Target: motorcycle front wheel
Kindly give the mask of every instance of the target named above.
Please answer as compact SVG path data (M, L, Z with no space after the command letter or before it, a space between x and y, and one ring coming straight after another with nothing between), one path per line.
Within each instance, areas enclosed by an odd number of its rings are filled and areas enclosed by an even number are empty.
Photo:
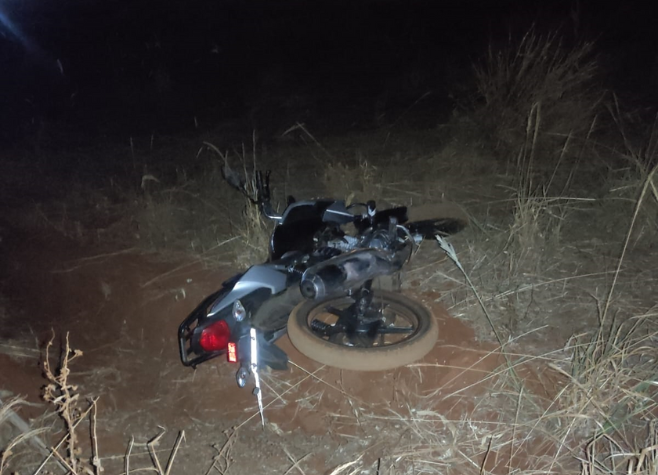
M438 325L429 310L419 303L398 293L375 290L368 312L370 324L344 327L338 320L354 305L354 299L346 296L333 297L320 300L307 300L296 306L290 315L287 328L291 342L302 354L322 364L343 369L362 371L375 371L386 370L406 365L423 357L433 348L438 338Z

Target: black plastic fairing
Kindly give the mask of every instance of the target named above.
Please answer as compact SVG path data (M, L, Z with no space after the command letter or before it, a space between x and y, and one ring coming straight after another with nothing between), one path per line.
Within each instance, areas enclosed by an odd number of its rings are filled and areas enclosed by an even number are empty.
M313 238L317 232L321 230L326 224L323 220L324 213L329 206L335 202L332 200L320 200L316 201L302 201L291 204L284 213L281 222L277 226L274 231L271 239L270 260L278 260L285 254L291 251L299 251L303 253L310 253L314 247L314 243Z

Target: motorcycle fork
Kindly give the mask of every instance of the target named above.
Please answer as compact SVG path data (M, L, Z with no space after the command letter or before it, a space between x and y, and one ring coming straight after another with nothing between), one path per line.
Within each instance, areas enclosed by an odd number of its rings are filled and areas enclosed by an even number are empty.
M373 298L372 285L372 280L368 280L358 289L353 292L352 296L356 301L345 310L331 309L333 313L339 317L337 322L332 328L331 333L346 333L350 334L363 333L368 333L373 330L379 319L379 315L369 315Z
M372 302L373 295L372 294L372 280L367 280L364 284L358 291L358 295L356 296L355 307L355 315L357 318L357 322L361 321L366 317L366 313L370 307Z
M353 343L357 343L364 338L374 341L377 334L378 329L381 324L381 314L377 311L373 312L371 307L373 298L372 285L372 280L368 280L359 288L354 290L350 296L356 301L345 309L340 309L332 307L327 307L326 310L339 318L333 326L317 320L311 321L311 329L318 334L328 337L330 342L341 335L346 335Z

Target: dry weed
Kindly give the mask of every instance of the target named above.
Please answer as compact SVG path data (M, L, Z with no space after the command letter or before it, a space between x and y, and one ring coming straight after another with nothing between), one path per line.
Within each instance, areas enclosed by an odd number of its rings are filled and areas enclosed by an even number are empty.
M92 468L80 459L81 452L75 428L83 418L80 403L80 398L77 385L71 384L69 378L71 372L69 365L76 359L82 355L82 351L71 349L69 342L69 334L66 335L65 342L59 362L55 367L51 366L51 358L50 351L55 337L54 333L46 346L43 364L44 375L48 382L43 391L43 399L54 405L56 411L64 421L67 434L64 439L66 446L66 455L62 455L55 449L53 453L57 459L66 465L74 474L81 470ZM93 404L88 406L91 408Z
M617 441L607 436L597 437L588 444L584 455L581 460L581 475L613 475L617 474L636 475L655 475L658 471L658 433L655 419L649 425L649 430L642 448L629 451L619 445Z
M381 175L379 169L363 157L359 157L357 165L353 166L343 163L327 163L324 168L323 181L328 196L337 199L344 199L348 204L356 202L364 202L377 198L382 194Z
M599 328L590 334L575 336L566 347L567 357L561 359L556 351L537 356L505 354L507 361L503 367L483 379L491 381L490 397L477 404L475 409L461 421L448 420L432 411L431 407L416 407L408 414L396 413L396 421L405 425L414 436L404 451L397 453L408 460L415 469L422 466L424 473L449 473L452 466L460 466L459 473L490 473L492 464L499 470L504 466L509 473L578 473L575 466L578 462L582 474L655 473L657 449L655 416L657 409L656 378L658 374L658 362L655 313L648 313L620 323L609 322L615 286L636 218L652 187L657 167L647 173L619 263L608 297L599 309ZM515 370L530 361L539 362L557 372L562 380L559 384L546 382L547 396L538 397ZM527 206L534 213L522 215L527 223L541 222L545 208L537 209ZM481 418L482 410L486 414L497 413L501 419L494 421ZM444 244L443 248L456 264L460 265L452 249ZM461 389L447 396L453 397L463 393ZM477 292L473 284L469 282L471 289ZM551 205L548 199L542 206Z
M610 108L610 112L622 137L624 148L620 153L620 157L626 166L622 169L622 176L616 179L610 190L612 195L623 200L634 200L640 190L646 185L653 198L650 202L644 202L639 216L634 228L633 244L646 243L653 243L658 233L658 191L652 177L652 171L658 164L658 115L643 136L638 139L632 139L623 120L619 102L615 96L613 104Z
M496 141L499 149L505 153L515 150L524 140L524 129L528 112L540 104L542 109L541 137L542 149L549 144L552 137L562 138L572 134L576 136L587 132L597 112L602 97L592 86L596 78L598 66L593 54L593 43L584 42L569 46L565 38L556 32L541 35L533 25L517 42L510 34L507 44L499 48L490 45L485 59L474 67L477 88L484 105L477 113Z
M29 425L16 413L15 409L26 402L20 398L14 398L5 403L0 399L0 437L0 475L4 473L5 468L10 465L10 459L16 455L17 448L27 442L42 454L47 454L48 451L44 443L39 436L46 429L30 429ZM17 431L19 435L15 435Z
M148 185L135 199L140 205L135 211L135 220L138 227L136 237L150 250L155 249L182 250L198 254L205 253L227 239L225 225L229 211L232 195L222 184L221 169L214 161L204 164L204 172L192 178L183 170L178 169L174 183L167 183L163 177L158 184L147 180Z
M529 113L525 131L526 136L523 144L518 153L515 165L514 212L506 246L506 251L508 258L508 276L510 280L524 272L540 273L544 259L551 256L551 248L559 248L562 225L566 220L572 201L581 200L577 197L572 198L567 195L576 171L577 163L566 174L567 178L557 187L556 179L565 157L569 152L571 136L566 138L561 149L560 157L548 178L537 172L537 155L542 109L540 105L536 105ZM550 194L553 189L558 189L554 197Z
M244 147L239 157L239 168L242 173L234 171L230 166L228 153L223 153L212 144L206 143L209 148L219 155L223 163L222 173L225 180L234 188L241 192L244 197L242 208L238 221L233 223L234 235L239 236L238 246L234 248L235 256L235 263L240 267L246 267L264 262L269 256L269 238L273 225L263 217L258 202L257 174L258 168L256 153L256 138L254 133L253 140L253 152L250 160Z
M13 412L13 408L20 404L20 400L13 400L8 404L0 405L0 426L4 426L5 421L13 422L21 433L2 448L0 459L0 475L7 469L14 473L18 473L16 469L25 467L12 465L15 448L27 440L36 449L41 461L32 473L36 475L43 473L52 473L48 467L50 463L55 463L66 473L99 475L106 470L102 462L112 460L118 457L101 457L98 447L97 422L97 398L89 399L83 404L79 391L79 387L71 382L71 363L82 355L82 351L70 348L68 333L63 343L59 358L52 358L51 351L55 338L54 334L47 344L43 361L43 372L48 384L43 388L43 399L52 404L64 424L64 434L56 445L48 447L37 435L45 433L46 429L32 430L21 420L16 423L18 416ZM171 450L167 451L166 464L160 461L157 447L165 432L163 428L158 435L146 443L136 444L133 437L124 456L120 456L123 460L124 474L153 471L160 475L171 475L176 454L185 438L184 432L179 432ZM134 446L140 446L148 450L143 455L149 455L149 464L131 468L132 451ZM84 434L81 438L81 425L85 426Z
M658 333L654 332L655 318L651 316L642 316L621 324L601 325L595 334L575 336L565 348L572 354L566 367L552 365L555 369L569 378L561 402L574 417L571 430L586 437L610 435L626 438L630 423L650 419L657 406L654 380L658 372L658 351L656 347Z

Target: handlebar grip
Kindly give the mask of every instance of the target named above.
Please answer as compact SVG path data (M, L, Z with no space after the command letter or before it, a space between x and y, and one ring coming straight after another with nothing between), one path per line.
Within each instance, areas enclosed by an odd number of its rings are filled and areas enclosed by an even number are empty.
M267 170L264 179L261 171L256 171L256 181L257 197L257 201L261 204L265 203L270 201L270 178L271 170Z

